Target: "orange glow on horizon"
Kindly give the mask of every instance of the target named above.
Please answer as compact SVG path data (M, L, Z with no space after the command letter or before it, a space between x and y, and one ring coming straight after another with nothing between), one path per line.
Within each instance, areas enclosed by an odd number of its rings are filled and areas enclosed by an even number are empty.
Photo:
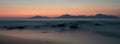
M120 0L73 0L75 1L71 0L0 0L0 18L25 18L35 16L37 15L42 16L55 17L60 16L66 14L70 14L74 16L81 15L89 16L90 15L94 15L100 13L111 15L118 16L120 16L120 5L119 7L120 3L119 4Z
M0 10L0 18L25 18L35 16L37 15L42 16L55 17L60 16L66 14L70 14L74 16L79 15L86 15L86 16L98 14L99 13L108 14L112 15L110 14L115 14L116 15L120 13L118 11L120 10L113 10L115 11L108 9L95 9L93 8L89 9L91 8L85 9L87 8L82 8L76 7L72 9L71 8L65 9L64 9L59 8L61 9L57 8L53 9L55 8L49 9L50 8L46 9L42 9L36 8L37 9L30 7L32 8L18 8L20 9L16 8L9 8L2 10ZM113 13L110 12L115 12ZM116 14L116 12L117 12L117 13Z

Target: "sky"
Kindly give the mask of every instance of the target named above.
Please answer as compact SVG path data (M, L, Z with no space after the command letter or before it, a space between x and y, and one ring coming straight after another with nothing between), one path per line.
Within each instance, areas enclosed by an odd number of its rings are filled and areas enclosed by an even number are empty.
M33 16L38 15L42 16L55 17L60 16L64 14L79 15L85 15L89 16L90 15L94 15L98 13L101 13L111 15L120 16L120 0L0 0L0 18L24 18Z

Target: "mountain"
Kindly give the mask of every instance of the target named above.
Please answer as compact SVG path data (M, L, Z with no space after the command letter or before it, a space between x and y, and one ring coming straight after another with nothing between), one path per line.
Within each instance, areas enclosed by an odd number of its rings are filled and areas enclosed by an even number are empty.
M102 18L109 19L118 18L118 17L110 15L101 14L97 14L94 16L71 16L70 14L66 14L58 17L55 18Z
M34 17L30 17L32 18L43 19L48 18L50 17L42 16L32 16Z
M66 19L74 19L85 18L89 19L90 18L94 18L103 19L101 18L106 19L114 19L118 18L118 17L110 15L102 14L97 14L94 16L80 16L82 15L77 16L73 16L69 14L65 14L58 17L54 17L56 18L54 19L58 18L57 19L61 18ZM34 18L37 19L35 18L40 19L51 19L48 17L44 16L40 16L36 15L38 16L34 16L30 18Z
M75 17L70 15L70 14L66 14L58 17L55 18L72 18Z
M95 14L97 15L93 17L100 18L118 18L118 17L110 15L100 14Z

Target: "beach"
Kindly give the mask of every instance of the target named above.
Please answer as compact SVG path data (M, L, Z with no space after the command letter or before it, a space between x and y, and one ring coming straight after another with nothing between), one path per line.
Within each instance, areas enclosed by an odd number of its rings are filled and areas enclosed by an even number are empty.
M109 21L103 20L74 20L76 21L70 20L51 20L53 21L49 20L42 21L36 20L32 20L34 21L28 20L29 21L24 20L20 21L22 20L15 21L17 20L3 21L3 19L0 23L1 23L0 34L0 44L119 44L120 38L120 30L118 29L120 29L119 25L120 27L120 22L117 20L107 20Z

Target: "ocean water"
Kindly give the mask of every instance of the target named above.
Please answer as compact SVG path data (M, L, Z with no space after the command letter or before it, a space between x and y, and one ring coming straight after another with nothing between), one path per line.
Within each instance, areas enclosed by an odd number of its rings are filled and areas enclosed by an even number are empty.
M117 24L117 23L119 24L120 23L120 19L0 19L0 27L4 27L4 26L45 26L46 25L46 27L50 25L56 25L57 24L63 23L63 24L65 23L69 25L71 24L77 24L76 22L91 22L92 21L92 22L98 22L99 23L100 22L101 23L101 22L104 23L104 22L116 23ZM79 23L78 24L79 24ZM80 23L81 24L81 23ZM86 23L85 23L86 24ZM89 24L90 24L90 23Z
M35 22L39 22L39 23L49 23L49 22L52 23L52 22L56 22L57 23L57 22L73 22L74 21L75 22L75 21L110 21L110 22L120 22L120 19L0 19L0 26L2 26L2 25L33 25ZM56 22L56 21L58 21Z
M0 44L5 42L5 43L7 42L9 44L14 44L12 43L19 44L17 43L26 44L39 44L40 41L45 41L49 42L51 43L48 43L47 44L52 44L51 42L57 42L55 43L53 44L56 44L119 44L120 38L120 19L0 19ZM58 24L63 24L68 25L63 29L67 29L63 32L59 32L60 29L62 29L62 27L51 27ZM79 30L75 31L71 31L69 30L70 28L68 27L72 25L74 25L79 27ZM27 28L20 30L22 29L16 29L8 30L9 27L15 27L18 26L23 26ZM36 26L38 27L36 28L35 28ZM38 28L39 25L40 28ZM7 38L7 39L5 38L6 36ZM46 44L46 43L44 43L42 44ZM10 39L11 38L13 39ZM22 41L19 41L20 40ZM10 41L12 42L9 42Z
M87 30L92 31L90 30L95 31L93 30L97 31L95 30L106 31L112 31L119 32L120 26L119 28L120 24L120 19L0 19L0 28L3 29L3 30L9 28L7 27L21 26L25 26L26 28L24 29L34 29L39 28L40 30L40 28L44 29L45 28L52 28L55 29L53 28L58 29L60 28L52 27L59 24L65 24L67 28L68 30L69 28L68 27L71 25L75 25L81 28L83 29L81 30ZM100 24L100 26L96 26L95 24L99 24L98 25Z

